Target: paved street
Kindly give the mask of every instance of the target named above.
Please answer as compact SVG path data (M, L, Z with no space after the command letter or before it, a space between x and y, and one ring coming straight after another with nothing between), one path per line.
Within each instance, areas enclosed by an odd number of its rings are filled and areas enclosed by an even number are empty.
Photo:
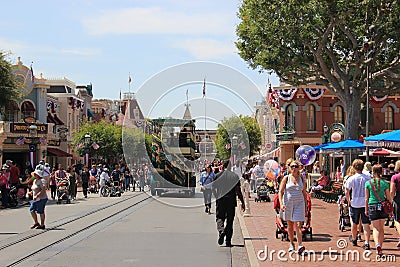
M140 266L249 266L243 240L240 234L239 223L236 219L236 231L233 242L234 247L230 248L217 246L217 234L214 214L210 215L204 213L202 202L202 196L199 192L195 198L186 198L171 194L154 199L150 198L131 208L129 203L137 202L140 197L144 199L147 195L137 192L127 192L120 198L103 198L96 195L89 195L88 199L81 198L78 192L78 200L68 205L64 204L56 205L52 200L46 208L47 214L46 225L49 230L44 232L40 230L30 230L29 227L32 223L27 206L16 209L9 209L0 211L1 220L0 243L1 252L0 261L0 266L8 266L27 254L33 254L14 266L83 266ZM122 208L117 204L109 209L121 209L118 215L104 220L101 212L110 212L105 208L124 199L128 199L125 203L126 208ZM36 234L40 234L23 242L7 247L8 243ZM45 246L49 246L37 253L31 252Z
M371 255L366 255L363 260L362 254L364 251L361 247L363 243L358 241L358 247L353 247L350 243L348 238L350 234L348 226L347 231L341 232L338 228L338 220L339 216L338 205L334 203L326 203L319 199L312 198L312 218L311 222L313 233L313 241L308 240L304 242L306 249L315 251L316 260L314 260L314 254L309 253L311 260L306 255L305 259L296 259L297 255L293 254L294 260L290 259L287 250L289 246L289 242L275 238L275 213L273 209L273 202L267 202L255 203L253 198L251 202L251 217L241 217L245 227L243 227L246 246L252 266L280 266L285 265L308 266L312 264L315 266L378 266L398 266L400 259L400 250L396 248L398 236L394 228L385 227L385 234L384 253L395 257L396 262L392 262L394 257L390 258L391 262L376 262L374 246L372 235L370 244L371 248ZM346 262L346 254L354 251L355 255L360 255L360 260L352 260L351 256L348 256L349 261ZM337 250L330 258L327 252L323 253L323 250L330 250L328 249ZM283 260L279 260L277 253L280 249L286 253L282 255ZM342 249L338 248L338 243L346 245ZM266 259L265 256L266 247L268 250ZM340 254L344 255L340 259ZM275 253L271 252L275 249Z

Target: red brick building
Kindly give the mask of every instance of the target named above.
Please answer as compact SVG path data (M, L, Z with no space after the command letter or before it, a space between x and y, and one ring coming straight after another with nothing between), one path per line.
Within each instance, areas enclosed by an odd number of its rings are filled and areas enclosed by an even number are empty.
M279 132L275 133L276 140L281 150L280 157L281 162L286 160L287 158L294 157L296 149L302 145L308 145L315 146L321 144L326 138L326 142L343 140L346 122L345 117L344 104L328 90L324 87L312 85L298 87L288 86L278 86L273 88L273 96L268 98L273 110L279 117ZM369 135L378 134L385 130L400 129L400 116L399 112L400 102L400 95L392 96L379 98L375 97L370 97ZM359 134L365 136L365 108L363 108L361 115L360 130Z

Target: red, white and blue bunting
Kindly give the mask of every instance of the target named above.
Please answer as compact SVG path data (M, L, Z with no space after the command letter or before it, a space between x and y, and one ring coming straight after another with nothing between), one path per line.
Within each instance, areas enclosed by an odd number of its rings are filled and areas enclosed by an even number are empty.
M381 102L386 100L388 96L389 95L386 95L382 97L372 96L371 99L375 102Z
M291 88L287 89L278 89L277 91L279 98L283 100L283 101L287 101L287 102L292 100L295 96L298 90L298 88Z
M308 99L312 101L315 101L321 98L323 95L325 91L325 89L321 88L303 88L304 92Z

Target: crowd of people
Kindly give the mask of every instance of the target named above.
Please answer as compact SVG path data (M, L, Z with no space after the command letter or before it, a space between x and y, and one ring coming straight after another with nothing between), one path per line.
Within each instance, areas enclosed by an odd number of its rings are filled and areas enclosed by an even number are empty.
M101 188L108 181L117 182L122 191L135 191L137 187L140 192L150 188L150 185L153 174L151 168L147 163L135 164L130 168L123 162L114 165L111 171L109 166L104 164L92 165L90 169L85 166L77 165L69 166L65 168L60 164L55 168L51 168L48 163L41 161L33 168L26 168L26 172L22 173L15 163L8 159L0 171L1 209L10 208L10 191L13 187L18 188L18 195L19 201L27 200L23 203L30 203L30 212L34 222L30 228L45 229L45 207L48 200L47 190L49 191L51 200L55 200L59 197L57 192L57 188L62 181L68 181L68 197L72 200L76 200L79 186L82 188L82 197L87 199L90 184L96 189L95 192L99 192ZM40 222L37 217L39 213Z

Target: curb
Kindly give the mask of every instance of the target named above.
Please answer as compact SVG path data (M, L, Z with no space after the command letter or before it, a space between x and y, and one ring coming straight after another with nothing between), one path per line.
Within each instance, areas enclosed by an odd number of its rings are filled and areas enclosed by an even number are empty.
M243 237L244 241L244 243L247 253L250 264L250 266L255 267L259 267L259 261L258 261L256 253L252 243L251 238L248 232L244 219L243 215L238 205L237 209L237 213Z

